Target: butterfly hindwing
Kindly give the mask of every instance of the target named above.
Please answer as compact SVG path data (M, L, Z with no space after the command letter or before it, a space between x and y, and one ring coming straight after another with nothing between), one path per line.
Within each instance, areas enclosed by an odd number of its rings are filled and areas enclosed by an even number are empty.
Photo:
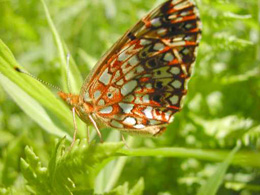
M187 87L186 82L190 76L191 66L195 60L195 51L198 45L200 34L200 22L197 10L194 4L191 0L169 0L160 6L152 11L140 21L122 37L102 59L97 65L95 69L87 80L81 92L81 97L87 102L92 102L94 110L93 114L101 121L109 126L130 132L155 135L160 133L165 130L165 126L173 120L173 115L180 109L182 97L186 94Z

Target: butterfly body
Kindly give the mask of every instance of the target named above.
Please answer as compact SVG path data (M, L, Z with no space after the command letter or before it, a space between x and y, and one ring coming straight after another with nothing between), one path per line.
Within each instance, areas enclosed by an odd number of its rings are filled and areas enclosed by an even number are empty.
M187 92L187 82L191 74L191 66L195 60L196 49L198 45L201 31L200 28L200 22L197 9L191 0L169 0L153 10L123 35L101 59L97 64L84 83L79 96L60 92L60 97L68 103L71 107L75 107L77 113L82 120L87 123L94 123L98 129L106 126L118 129L129 133L155 136L161 134L166 128L167 124L173 121L173 115L181 109L181 101L183 97Z

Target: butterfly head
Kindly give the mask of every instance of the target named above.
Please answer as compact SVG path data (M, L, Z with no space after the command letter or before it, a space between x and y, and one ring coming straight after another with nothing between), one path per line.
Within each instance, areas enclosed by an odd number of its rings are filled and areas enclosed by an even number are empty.
M90 104L82 102L79 95L75 95L70 93L65 93L61 91L57 93L63 101L64 101L72 108L74 107L76 110L77 115L84 121L87 123L89 123L87 115L93 111L93 107Z
M58 95L62 98L60 99L64 100L69 106L74 107L78 107L79 105L79 97L78 95L74 95L70 93L65 93L61 91L59 93L58 91Z

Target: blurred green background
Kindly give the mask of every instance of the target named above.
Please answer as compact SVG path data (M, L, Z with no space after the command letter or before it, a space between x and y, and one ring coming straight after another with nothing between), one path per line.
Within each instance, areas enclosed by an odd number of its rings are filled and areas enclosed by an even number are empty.
M207 149L223 149L231 151L240 139L242 143L242 150L259 153L260 147L260 21L260 0L196 0L203 24L203 34L193 75L189 83L189 88L183 109L180 113L176 114L175 120L161 137L155 139L151 138L134 137L132 148L145 147L149 148L166 147L177 147ZM67 45L83 77L87 75L96 62L122 34L151 9L163 1L149 0L94 0L50 0L46 3L59 34ZM19 64L31 73L44 80L59 86L63 86L61 76L59 56L52 33L48 25L42 3L38 0L0 0L0 37L11 50ZM24 189L25 182L20 172L19 163L20 157L24 156L24 147L29 144L46 165L50 157L54 141L57 137L46 132L21 110L7 94L0 84L0 188ZM132 185L142 176L145 182L144 194L194 194L215 170L217 163L188 158L132 157L128 157L117 184L121 184L127 181ZM236 165L229 168L218 194L260 194L260 179L259 168ZM108 137L118 136L117 132L112 134L107 129L102 132ZM84 131L80 136L86 136Z

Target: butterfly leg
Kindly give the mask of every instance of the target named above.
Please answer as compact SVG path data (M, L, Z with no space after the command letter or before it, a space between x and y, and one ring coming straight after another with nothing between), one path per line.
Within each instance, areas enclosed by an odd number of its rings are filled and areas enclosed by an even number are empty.
M71 144L71 148L73 146L76 140L76 136L78 129L77 130L76 118L75 111L75 107L72 108L73 119L74 129L73 140Z
M123 142L127 149L131 149L130 148L127 143L125 139L123 134L121 132L121 138Z
M88 116L95 128L100 139L100 142L103 143L103 141L101 133L99 130L99 129L95 121L91 115L88 115Z

